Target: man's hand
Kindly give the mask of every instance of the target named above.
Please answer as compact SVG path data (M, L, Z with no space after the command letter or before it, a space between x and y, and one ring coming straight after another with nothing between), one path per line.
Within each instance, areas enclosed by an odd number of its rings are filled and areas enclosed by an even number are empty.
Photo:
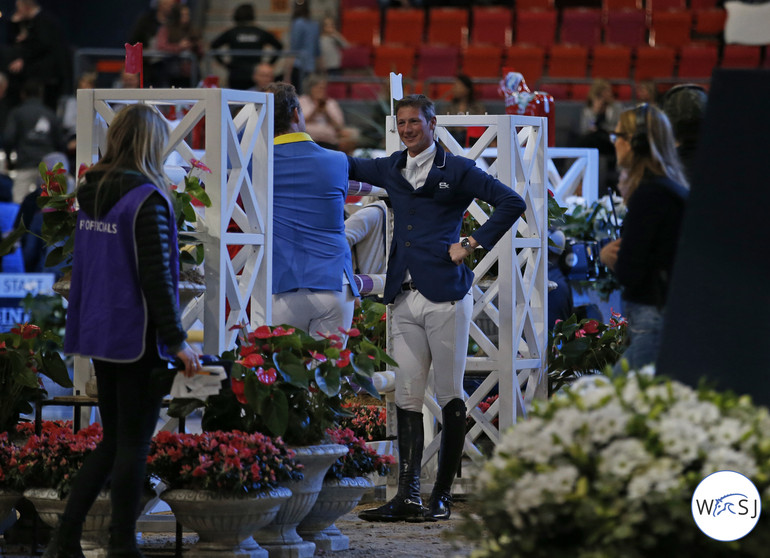
M610 269L614 271L618 256L618 254L621 244L621 239L617 239L605 245L600 252L600 261Z
M469 235L468 240L469 245L466 249L460 242L450 245L449 250L449 254L452 262L459 266L463 263L463 260L480 244Z

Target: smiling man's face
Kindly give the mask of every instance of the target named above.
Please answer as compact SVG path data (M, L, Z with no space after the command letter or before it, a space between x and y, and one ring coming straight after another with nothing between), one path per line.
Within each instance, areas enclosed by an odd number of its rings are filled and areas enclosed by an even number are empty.
M415 156L423 151L430 146L433 140L436 121L435 117L428 122L418 107L404 106L399 109L397 113L397 127L400 138L406 147L411 156Z

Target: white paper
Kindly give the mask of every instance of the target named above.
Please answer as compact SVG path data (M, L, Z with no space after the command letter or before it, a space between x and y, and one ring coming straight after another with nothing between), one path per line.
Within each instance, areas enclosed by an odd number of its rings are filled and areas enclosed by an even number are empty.
M203 374L197 374L190 378L185 377L181 372L178 372L174 379L170 392L171 398L195 398L204 399L208 396L218 394L221 388L221 382L227 378L226 370L220 366L203 366L202 369Z

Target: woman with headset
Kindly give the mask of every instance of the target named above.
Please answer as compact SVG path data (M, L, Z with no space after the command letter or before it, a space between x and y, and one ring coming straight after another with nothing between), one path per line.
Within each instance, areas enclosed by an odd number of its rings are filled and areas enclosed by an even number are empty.
M629 323L628 334L630 343L623 356L633 370L656 361L662 331L663 311L688 190L688 184L677 154L671 126L665 114L653 106L644 104L623 112L610 138L613 143L621 173L619 188L628 210L623 223L621 238L608 244L601 250L599 259L613 271L622 287L623 309Z

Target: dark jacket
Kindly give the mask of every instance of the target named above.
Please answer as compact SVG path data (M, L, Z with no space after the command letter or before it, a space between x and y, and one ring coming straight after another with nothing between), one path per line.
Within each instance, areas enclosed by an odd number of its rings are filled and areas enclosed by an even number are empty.
M628 200L626 216L623 223L622 240L614 272L623 289L623 298L631 302L662 307L665 301L676 249L688 191L681 185L666 177L646 172L637 188Z
M4 138L4 146L7 151L16 150L17 158L16 167L20 169L37 168L45 155L57 151L63 151L63 136L57 116L51 109L44 105L41 99L30 98L10 111L3 134Z
M155 328L161 341L175 354L186 338L186 333L182 326L173 282L169 269L169 229L176 224L169 222L167 214L167 202L158 194L152 194L145 202L138 213L135 230L138 259L139 281L149 309L150 326ZM97 186L100 173L91 172L86 174L86 181L78 189L77 197L80 207L89 217L98 218L106 214L124 194L138 186L150 182L147 178L137 172L125 171L117 181L105 183L100 190L97 200Z
M394 215L394 230L387 270L384 298L386 303L392 302L399 293L407 268L418 290L428 299L437 302L460 300L469 292L473 279L473 273L465 264L458 266L452 262L448 252L450 245L459 241L464 213L473 200L478 198L496 208L487 222L471 234L484 248L490 249L508 231L526 208L524 200L510 188L477 167L472 160L447 153L437 144L433 164L423 187L416 189L400 174L406 163L406 151L395 152L391 156L369 160L349 157L351 179L363 181L385 188L392 203Z
M277 51L281 51L283 47L282 43L270 32L253 25L238 25L222 33L211 42L211 49L218 49L226 45L231 50L264 50L266 46L271 46ZM229 84L231 88L247 89L253 85L252 78L252 72L255 65L261 60L261 56L233 55L227 66L229 70ZM215 57L220 63L225 64L224 58L220 55ZM270 64L275 62L276 57L270 57Z

